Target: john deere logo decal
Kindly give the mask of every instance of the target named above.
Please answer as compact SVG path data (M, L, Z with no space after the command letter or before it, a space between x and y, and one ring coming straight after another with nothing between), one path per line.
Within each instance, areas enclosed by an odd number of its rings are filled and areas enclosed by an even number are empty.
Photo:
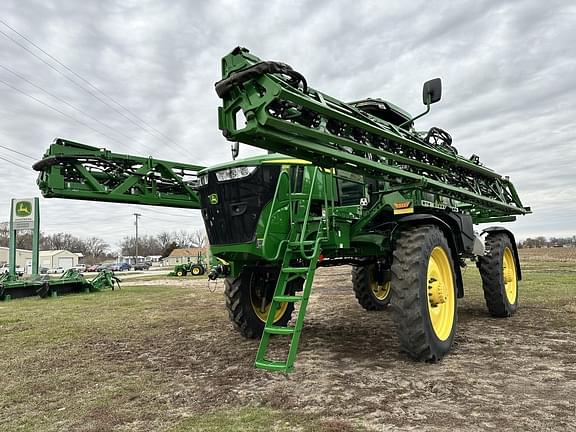
M27 217L31 215L32 213L32 206L31 202L25 201L21 201L16 203L16 208L15 212L18 217Z
M213 194L209 195L209 200L210 204L214 205L218 204L218 195L216 194Z

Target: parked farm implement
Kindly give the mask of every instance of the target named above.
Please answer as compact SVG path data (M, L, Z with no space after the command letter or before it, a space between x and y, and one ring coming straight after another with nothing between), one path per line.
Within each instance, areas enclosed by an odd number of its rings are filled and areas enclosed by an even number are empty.
M40 221L39 199L13 199L11 203L11 212L9 228L9 267L7 272L0 275L0 302L12 299L38 295L42 298L70 293L93 292L108 288L114 289L115 284L119 287L120 280L110 271L104 271L100 273L92 280L88 280L77 270L73 268L67 269L57 278L51 278L48 274L43 275L39 274L39 247ZM17 271L16 260L16 237L19 230L30 230L32 234L32 242L31 275L23 278Z
M81 273L74 269L69 269L56 278L51 278L46 275L36 275L29 278L14 277L7 273L0 277L0 300L7 300L25 297L36 296L43 298L73 293L81 293L98 292L108 288L114 290L115 286L120 287L120 280L110 270L105 270L99 273L94 279L90 280L86 279Z
M521 272L513 233L498 226L474 232L474 224L512 221L531 210L523 205L510 180L485 167L476 155L466 158L459 155L448 132L436 127L422 133L414 130L414 122L442 97L440 79L426 82L422 93L426 111L415 118L388 101L370 98L347 104L310 87L303 75L283 63L262 61L240 47L222 59L222 80L216 83L216 92L223 102L219 110L219 127L236 154L239 141L273 153L207 167L114 153L58 138L34 168L40 172L38 184L44 196L201 209L209 239L211 254L222 262L211 275L225 278L226 306L234 326L246 338L261 338L255 365L266 370L288 372L293 369L316 269L321 266L352 265L352 287L361 306L368 310L392 309L402 350L416 360L436 362L450 351L456 330L457 300L465 294L460 270L470 258L480 269L487 306L492 316L507 317L516 313ZM287 340L285 358L271 358L268 349L274 335L274 344Z

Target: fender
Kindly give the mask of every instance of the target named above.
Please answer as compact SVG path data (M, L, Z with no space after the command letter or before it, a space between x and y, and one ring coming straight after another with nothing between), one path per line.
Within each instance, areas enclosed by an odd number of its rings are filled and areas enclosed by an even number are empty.
M456 243L455 234L449 225L441 219L431 214L413 214L401 218L397 222L399 226L406 225L420 225L428 223L436 225L442 230L446 237L451 250L453 261L453 267L455 272L457 288L457 297L461 299L464 295L464 289L461 271L459 263L460 259L459 255L462 251L461 246Z
M516 243L515 238L512 232L505 228L500 226L494 226L486 228L479 234L482 235L488 233L505 233L509 237L512 244L515 259L516 269L517 267L518 280L522 280L522 275L519 257Z

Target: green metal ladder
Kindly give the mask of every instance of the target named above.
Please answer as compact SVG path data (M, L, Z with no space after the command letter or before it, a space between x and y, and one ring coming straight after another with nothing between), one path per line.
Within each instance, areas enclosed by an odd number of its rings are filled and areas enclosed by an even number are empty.
M326 221L326 215L315 217L309 217L313 191L318 171L317 167L313 175L309 193L290 193L290 205L289 203L292 224L289 239L286 245L281 268L256 357L255 367L271 371L291 372L296 358L298 347L310 294L322 245L328 238L328 232L329 226ZM284 302L300 303L294 326L283 327L274 325L274 319L280 306ZM285 360L274 360L266 358L272 334L290 338L288 353ZM298 278L305 278L301 295L294 295L285 291L289 283ZM304 214L299 214L298 210L293 214L293 203L297 204L297 208L304 208ZM292 264L296 259L308 264L296 267ZM307 233L316 231L315 239L307 239ZM308 230L310 222L316 225L312 230ZM300 202L305 205L299 206Z

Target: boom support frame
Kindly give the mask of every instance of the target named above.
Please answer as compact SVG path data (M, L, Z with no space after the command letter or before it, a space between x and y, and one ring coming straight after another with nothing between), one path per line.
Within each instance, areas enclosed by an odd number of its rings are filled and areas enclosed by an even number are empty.
M197 174L204 166L172 162L163 160L119 154L107 150L57 138L41 160L32 167L40 173L37 183L44 197L54 197L98 201L197 209L201 208L200 198L195 188L197 184Z
M417 189L462 203L477 223L487 220L493 221L531 212L523 206L514 187L508 179L481 165L476 158L467 159L459 156L450 143L427 140L423 134L385 121L309 87L304 78L286 65L270 66L274 62L262 62L243 48L237 48L223 59L223 79L216 84L216 91L223 100L223 106L219 108L219 127L227 139L308 160L320 167L342 169L387 182L388 186L398 189ZM245 119L245 125L240 124L240 111Z

